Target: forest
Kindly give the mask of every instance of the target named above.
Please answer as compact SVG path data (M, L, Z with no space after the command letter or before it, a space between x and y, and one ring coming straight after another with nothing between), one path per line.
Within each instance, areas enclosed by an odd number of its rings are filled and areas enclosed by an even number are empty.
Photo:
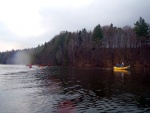
M98 25L94 27L93 31L87 31L85 27L81 30L74 32L65 31L61 31L58 35L54 36L49 42L45 42L45 43L34 48L19 50L15 50L3 52L0 52L0 64L34 64L46 66L81 66L104 67L111 67L117 63L122 63L123 61L125 65L136 66L141 66L150 67L150 24L146 23L144 19L140 16L139 20L134 23L134 27L129 26L125 26L121 28L119 27L114 26L113 24L102 26L99 23ZM21 57L16 57L19 53Z

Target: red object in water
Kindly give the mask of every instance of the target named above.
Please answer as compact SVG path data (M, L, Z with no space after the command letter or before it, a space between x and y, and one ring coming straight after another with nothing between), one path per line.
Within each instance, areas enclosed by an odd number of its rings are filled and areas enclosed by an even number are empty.
M58 112L56 113L74 113L75 108L74 107L72 102L70 101L65 101L59 105L58 108Z
M25 65L28 66L30 68L32 68L32 65L30 63L29 65Z
M32 65L29 65L29 68L32 68Z

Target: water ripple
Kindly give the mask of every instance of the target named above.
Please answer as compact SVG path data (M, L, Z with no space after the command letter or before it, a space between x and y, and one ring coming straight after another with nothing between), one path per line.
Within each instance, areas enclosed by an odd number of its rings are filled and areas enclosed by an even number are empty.
M114 74L111 69L107 70L98 68L94 69L89 69L62 67L55 67L41 68L43 69L38 68L30 69L32 70L26 69L22 69L23 65L22 68L18 67L18 68L14 67L12 68L16 70L11 72L7 72L0 74L0 96L1 104L0 109L1 113L62 113L96 113L129 113L127 112L134 113L140 113L144 112L146 113L150 112L150 82L146 79L150 78L148 75L141 76L131 70L130 76L126 75L123 79L120 73ZM140 81L142 80L147 80L144 82Z

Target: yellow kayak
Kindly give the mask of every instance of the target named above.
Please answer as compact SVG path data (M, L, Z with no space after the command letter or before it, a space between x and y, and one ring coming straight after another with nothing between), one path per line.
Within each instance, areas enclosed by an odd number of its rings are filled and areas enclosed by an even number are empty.
M130 74L130 71L128 70L113 70L114 72L114 74L121 74L119 73L124 74Z
M127 70L131 67L130 66L118 67L114 66L113 69L116 70Z

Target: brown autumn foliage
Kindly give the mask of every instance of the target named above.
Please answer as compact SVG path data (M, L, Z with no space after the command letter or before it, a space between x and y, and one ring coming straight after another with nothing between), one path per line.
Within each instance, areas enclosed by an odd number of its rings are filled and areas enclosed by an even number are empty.
M62 32L58 35L55 36L51 41L47 42L46 43L35 48L20 50L14 50L0 53L0 63L5 64L13 64L12 60L12 56L18 52L23 51L27 52L32 58L31 64L36 64L42 65L71 66L88 66L107 67L111 67L118 63L124 62L126 64L124 65L139 66L150 66L150 45L149 38L146 38L143 42L143 44L137 40L137 37L135 32L133 28L129 26L126 26L122 28L115 27L111 24L112 25L102 26L104 27L99 26L100 30L87 31L85 28L80 31L74 32L70 32L66 31ZM95 33L98 37L98 35L102 37L100 37L93 40L94 35L93 37L94 32L98 32L100 33ZM21 63L25 64L24 62Z

